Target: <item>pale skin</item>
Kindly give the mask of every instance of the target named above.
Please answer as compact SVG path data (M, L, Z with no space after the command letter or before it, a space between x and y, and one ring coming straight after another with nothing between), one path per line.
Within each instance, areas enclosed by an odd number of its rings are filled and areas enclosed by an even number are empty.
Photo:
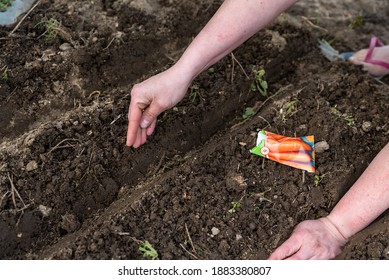
M389 144L387 144L375 158L356 182L337 204L328 216L315 220L309 220L301 222L295 229L289 239L287 240L270 255L269 259L273 260L286 259L330 259L335 257L339 254L349 238L367 226L389 207Z
M225 0L217 12L187 48L179 60L170 68L134 86L131 92L131 100L128 116L129 121L126 144L135 148L143 145L153 132L156 126L157 117L164 111L174 106L183 99L191 83L196 76L228 54L259 30L263 28L297 0ZM351 236L368 225L381 213L389 207L389 192L388 188L389 176L389 144L377 156L359 179L328 216L317 220L305 221L298 225L290 238L283 243L268 259L331 259L340 253L342 247ZM389 57L389 52L383 46L373 53L373 58L382 58ZM354 59L353 63L360 62L359 56Z
M128 114L129 122L126 145L136 148L145 143L147 139L155 129L157 116L165 110L172 107L182 100L192 80L200 73L221 59L273 20L283 11L298 0L267 1L263 0L226 0L211 19L188 47L179 60L169 69L134 86L131 92L131 101Z

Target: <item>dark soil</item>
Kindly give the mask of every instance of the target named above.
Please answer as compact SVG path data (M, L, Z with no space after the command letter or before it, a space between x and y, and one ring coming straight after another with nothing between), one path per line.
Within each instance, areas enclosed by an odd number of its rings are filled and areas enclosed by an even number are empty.
M149 241L163 259L264 259L289 236L299 221L326 216L388 140L389 105L388 78L377 81L355 66L343 61L328 62L316 47L318 38L334 38L333 45L342 52L366 47L372 34L378 35L385 42L389 42L389 32L381 25L389 19L389 5L380 0L373 6L366 1L345 1L334 5L319 2L298 4L234 52L235 60L228 56L197 78L183 101L160 116L156 133L145 145L136 150L126 147L127 110L132 85L170 66L216 10L221 1L200 0L116 1L109 0L87 1L43 0L11 36L7 36L14 26L0 28L0 68L2 73L0 86L0 259L143 259L138 249L141 242ZM327 141L329 149L316 155L317 169L315 175L251 155L249 149L255 145L256 133L261 129L289 136L315 135L315 142ZM389 214L385 213L368 227L353 237L338 259L389 259ZM268 97L249 90L255 71L264 67L269 85ZM54 38L47 38L45 22L53 17L61 24ZM364 21L361 27L350 28L348 23L362 13ZM242 118L246 107L253 107L256 114L246 119ZM296 107L288 114L282 113L292 100ZM240 204L233 214L231 201ZM321 9L320 21L316 4Z

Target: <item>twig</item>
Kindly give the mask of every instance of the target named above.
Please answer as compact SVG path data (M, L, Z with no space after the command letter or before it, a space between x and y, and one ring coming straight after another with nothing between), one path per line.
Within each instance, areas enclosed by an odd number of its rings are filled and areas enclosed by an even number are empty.
M300 17L307 22L307 23L313 27L325 32L328 32L328 30L317 25L316 25L306 17L304 16Z
M113 42L116 38L117 37L112 38L111 40L105 48L102 49L108 49Z
M122 114L119 115L109 124L112 125L118 120L122 117Z
M4 199L6 199L6 197L12 192L8 191L2 196L2 197L0 201L0 208L3 204Z
M185 225L185 229L189 239L189 241L191 245L192 249L194 252L195 254L196 252L196 250L193 244L189 231L186 222Z
M18 87L15 87L15 88L10 94L7 98L7 102L9 102L9 101L14 93L15 93Z
M40 0L31 8L30 9L23 17L14 28L9 34L8 36L10 36L19 28L21 24L27 17L32 11L33 10L40 4L41 0Z
M193 254L186 249L183 244L180 243L180 245L185 251L186 252L193 258L197 260L198 260L198 257Z
M236 58L234 54L231 52L231 56L234 62L235 60L236 62L240 67L247 79L250 79L248 75L241 64Z
M258 118L259 118L265 121L270 128L271 126L271 124L263 117L259 115L258 114ZM265 126L265 128L266 128L266 127Z
M160 168L162 164L163 160L165 157L166 152L163 152L163 153L161 157L157 166L154 171L154 174L156 174Z
M22 211L23 210L26 208L26 203L25 205L24 201L20 195L18 191L14 185L13 180L11 177L9 172L7 172L8 179L10 183L11 187L11 195L14 206L16 210L18 210L16 202L15 193L23 205L23 207L24 208L18 209Z
M66 145L62 146L60 145L67 141L78 141L78 142L81 140L72 138L67 138L62 140L59 143L53 147L48 153L50 153L57 149L70 147L74 147L70 145Z

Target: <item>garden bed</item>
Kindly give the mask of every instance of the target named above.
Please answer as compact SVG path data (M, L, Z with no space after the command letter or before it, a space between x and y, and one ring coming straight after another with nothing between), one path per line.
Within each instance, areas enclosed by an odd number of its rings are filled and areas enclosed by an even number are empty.
M239 48L196 79L182 102L160 116L156 132L145 145L136 150L125 146L128 107L132 85L172 65L190 41L218 8L220 1L201 0L197 1L71 1L56 0L41 2L9 37L14 26L0 28L0 172L0 259L143 259L139 245L146 240L157 250L161 259L264 259L289 236L299 221L326 216L388 140L388 78L377 81L355 66L343 61L329 62L320 53L316 45L319 38L331 38L336 49L347 51L366 47L372 34L379 35L383 41L389 42L389 34L381 23L388 20L389 6L382 1L368 7L365 1L339 1L335 6L314 1L310 4L301 2ZM315 135L315 143L325 141L330 148L316 153L317 173L308 173L252 155L249 151L255 144L256 134L261 129L289 136ZM378 220L352 238L338 258L345 259L389 259L388 213L384 213ZM255 70L264 69L269 87L267 97L251 89ZM349 26L362 13L362 26ZM245 114L247 108L254 108L249 115Z

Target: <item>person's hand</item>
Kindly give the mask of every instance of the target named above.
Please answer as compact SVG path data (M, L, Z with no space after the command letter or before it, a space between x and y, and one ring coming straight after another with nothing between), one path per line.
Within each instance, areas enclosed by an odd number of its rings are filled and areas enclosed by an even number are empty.
M341 253L342 247L346 244L347 240L327 217L316 220L309 220L301 222L295 229L290 237L270 255L269 260L281 260L285 259L290 260L327 259L332 259Z
M134 86L131 92L131 101L129 106L128 119L129 123L128 125L126 145L136 148L145 143L148 136L152 134L156 126L157 116L165 110L170 108L177 104L184 96L191 82L191 78L186 75L181 71L173 66L173 67L142 82Z

